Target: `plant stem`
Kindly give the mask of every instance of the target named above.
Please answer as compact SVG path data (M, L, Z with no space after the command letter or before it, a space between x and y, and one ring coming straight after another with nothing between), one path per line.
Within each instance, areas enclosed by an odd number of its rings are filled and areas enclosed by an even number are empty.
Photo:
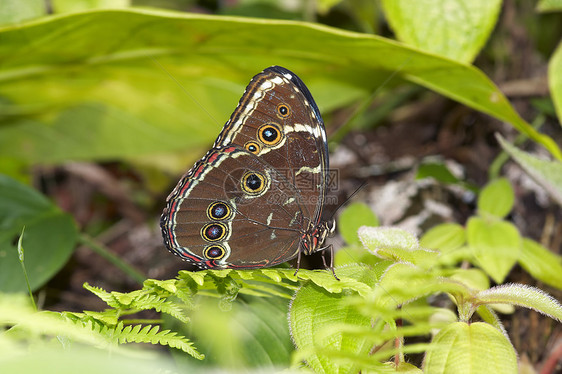
M20 235L17 246L18 254L19 261L22 267L22 268L29 294L34 310L37 311L37 308L33 295L30 285L27 273L24 262L24 249L22 244L24 232L25 230L25 225L22 229L21 235Z
M94 239L85 234L81 233L79 236L79 242L91 248L94 252L98 254L107 260L141 285L147 278L146 276L125 262L120 258L111 252L108 248L94 240Z

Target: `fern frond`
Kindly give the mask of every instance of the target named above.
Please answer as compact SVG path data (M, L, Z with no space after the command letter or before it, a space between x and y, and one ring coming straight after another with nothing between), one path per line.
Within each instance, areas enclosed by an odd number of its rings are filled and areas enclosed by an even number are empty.
M92 286L86 282L83 286L84 288L93 293L105 302L109 306L113 308L121 308L125 306L119 301L114 292L108 292L98 287Z
M170 315L182 322L187 323L189 320L189 318L183 314L184 309L178 303L167 299L159 295L151 294L144 294L136 299L132 304L132 307L137 310L144 310L153 309L158 312L162 312Z
M143 343L147 343L165 345L182 350L183 351L200 360L204 359L204 355L200 353L193 347L193 343L187 338L169 330L165 330L161 331L159 326L146 325L146 326L141 325L127 326L123 328L123 324L121 323L114 329L115 337L121 344L130 342Z
M158 292L160 294L166 293L170 295L175 294L178 290L177 284L177 280L173 279L168 280L164 280L146 279L143 284L143 290L148 291Z

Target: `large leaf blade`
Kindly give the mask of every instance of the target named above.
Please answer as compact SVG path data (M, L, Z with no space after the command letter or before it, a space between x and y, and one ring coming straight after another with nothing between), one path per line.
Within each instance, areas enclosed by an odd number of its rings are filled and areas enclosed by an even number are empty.
M252 75L272 64L283 65L297 72L309 86L323 111L349 103L374 91L391 75L419 84L511 124L535 140L544 144L555 157L561 158L560 150L551 139L536 132L516 113L500 90L478 69L423 52L377 36L349 32L309 23L186 14L166 11L130 9L126 10L102 10L50 17L15 27L0 29L0 81L1 111L13 126L0 128L0 157L18 157L33 162L58 162L69 159L130 157L189 149L188 155L194 159L210 143L235 106L244 86ZM116 132L113 137L95 127L82 125L96 112L104 114L99 120L105 128ZM55 137L50 130L60 138L56 148L46 151L45 143ZM79 116L69 117L66 111L88 108Z
M71 255L77 238L77 230L73 219L67 214L61 211L44 197L34 190L6 176L0 175L0 240L0 292L23 292L27 291L25 280L18 258L15 240L25 225L25 231L22 241L25 252L25 263L31 288L35 290L41 286L59 271Z

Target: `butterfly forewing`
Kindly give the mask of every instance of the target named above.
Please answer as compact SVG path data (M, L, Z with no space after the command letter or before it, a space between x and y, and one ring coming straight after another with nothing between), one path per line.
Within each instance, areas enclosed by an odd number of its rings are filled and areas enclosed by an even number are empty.
M325 129L317 107L310 93L302 81L293 73L281 67L272 67L255 76L248 86L236 109L215 143L215 145L235 144L247 148L253 145L257 148L256 155L287 177L300 193L300 204L309 219L316 223L320 220L324 199L328 165L328 160ZM263 130L267 130L268 124L279 130L280 136L276 142L264 142Z

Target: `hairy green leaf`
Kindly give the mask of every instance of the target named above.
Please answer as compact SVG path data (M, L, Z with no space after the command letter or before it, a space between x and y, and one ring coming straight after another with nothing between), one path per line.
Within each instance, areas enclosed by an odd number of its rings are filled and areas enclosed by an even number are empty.
M513 189L509 181L505 178L499 178L490 182L482 190L478 198L478 209L480 213L486 213L501 218L505 217L512 210L515 198Z
M556 299L537 288L521 284L506 284L490 288L487 290L481 291L476 295L476 299L480 302L489 304L492 303L505 303L529 308L562 322L562 305Z
M366 355L371 347L370 339L347 336L341 333L335 333L328 337L321 338L323 332L332 325L342 323L351 324L368 328L371 324L371 318L364 316L352 306L343 304L345 294L338 294L330 293L313 283L308 283L299 289L295 295L290 307L289 316L290 327L293 339L298 349L307 352L306 361L309 367L316 372L352 372L355 364L348 362L336 362L322 352L326 350L334 350L356 355L361 354ZM351 266L336 269L337 273L343 276L350 277L362 282L373 285L375 281L367 267L349 265Z
M450 373L467 374L488 372L493 373L516 373L518 370L516 353L508 339L497 329L488 324L481 322L471 323L457 322L442 329L432 340L432 346L428 352L424 362L425 372L430 373Z
M465 230L461 225L454 223L443 223L432 228L423 235L420 240L420 246L427 248L437 249L443 252L450 252L464 245L466 241Z
M519 258L522 244L522 240L516 227L512 224L508 222L496 220L487 220L477 217L471 217L467 224L467 241L470 249L477 260L480 267L497 283L502 283L505 278L513 266Z
M536 279L553 287L560 289L562 289L562 257L552 252L538 243L528 238L524 238L519 263L524 269Z

